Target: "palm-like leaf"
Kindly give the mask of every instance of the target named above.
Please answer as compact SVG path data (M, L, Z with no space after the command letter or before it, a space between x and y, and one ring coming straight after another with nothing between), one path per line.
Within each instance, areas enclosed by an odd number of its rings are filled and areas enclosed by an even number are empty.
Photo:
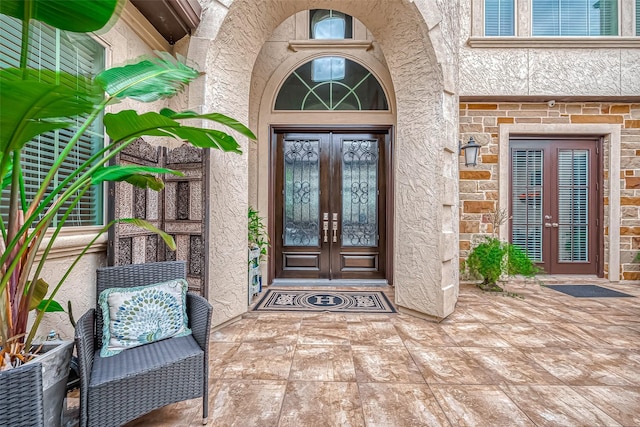
M134 64L109 69L102 72L95 79L111 97L119 98L130 98L144 102L151 102L173 96L184 88L186 84L198 77L201 73L176 60L169 53L157 52L158 57L149 59Z
M0 13L23 20L30 18L39 20L59 29L77 32L90 32L99 30L107 24L118 9L124 6L124 0L72 0L62 1L40 0L30 0L33 4L33 10L30 16L25 17L25 0L1 0L0 5Z
M159 112L164 116L174 120L189 119L204 119L216 122L224 125L234 130L251 139L256 139L256 137L252 131L244 125L235 119L219 113L199 114L192 111L176 112L168 108L164 108Z
M174 239L168 234L159 229L153 225L149 222L138 218L122 218L117 220L117 222L122 223L126 223L131 224L149 231L159 235L171 250L176 250L176 245Z
M195 146L202 148L218 148L224 151L241 152L239 145L233 137L221 131L185 126L158 113L151 112L140 115L132 110L126 110L115 114L107 114L104 118L104 124L110 137L115 141L123 141L143 136L164 136L188 141Z
M87 79L64 73L58 73L47 70L39 70L42 79L37 79L30 76L25 80L15 80L17 69L0 70L0 132L0 151L6 153L20 149L35 136L51 130L71 127L75 124L67 119L91 112L102 99L101 89Z
M178 176L183 176L183 173L165 168L152 167L128 165L116 165L98 169L92 176L92 184L100 184L106 181L125 181L139 188L149 188L153 190L158 191L164 188L164 181L153 174L172 174Z

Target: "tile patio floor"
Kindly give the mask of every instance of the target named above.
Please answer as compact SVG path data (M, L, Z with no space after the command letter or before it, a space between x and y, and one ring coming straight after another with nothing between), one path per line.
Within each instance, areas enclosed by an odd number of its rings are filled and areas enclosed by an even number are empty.
M402 314L385 315L287 314L249 312L240 320L213 333L211 344L209 426L258 426L535 426L640 426L640 298L575 298L532 283L525 285L509 285L509 290L522 294L523 299L483 293L471 285L461 285L459 301L453 315L438 324ZM166 406L126 426L196 426L201 424L200 399ZM640 297L640 284L612 285L605 286Z

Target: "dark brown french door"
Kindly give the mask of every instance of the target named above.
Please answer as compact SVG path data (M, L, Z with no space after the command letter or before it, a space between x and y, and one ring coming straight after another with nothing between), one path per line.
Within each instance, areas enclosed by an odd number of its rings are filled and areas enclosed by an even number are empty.
M511 139L511 204L510 208L511 222L511 242L521 247L549 274L601 274L600 258L601 254L601 210L599 140L569 139L531 139Z
M275 132L273 165L275 169L273 256L276 278L345 279L385 279L386 252L385 247L386 225L386 156L388 132L365 132Z

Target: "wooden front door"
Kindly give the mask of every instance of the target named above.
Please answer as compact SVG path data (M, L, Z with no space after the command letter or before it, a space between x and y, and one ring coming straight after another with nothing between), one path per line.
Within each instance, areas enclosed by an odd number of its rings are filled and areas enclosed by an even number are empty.
M600 261L602 244L601 231L602 226L601 211L602 203L600 177L600 141L580 139L529 139L511 140L511 242L521 247L549 274L602 274Z
M274 197L275 225L272 239L276 278L345 279L384 279L386 260L385 242L386 230L386 162L389 136L387 132L275 132L274 139L275 192Z

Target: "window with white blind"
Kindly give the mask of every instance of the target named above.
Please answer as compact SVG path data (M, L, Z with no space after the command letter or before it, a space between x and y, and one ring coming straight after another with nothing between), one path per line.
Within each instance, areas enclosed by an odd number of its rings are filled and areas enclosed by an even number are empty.
M532 36L618 36L618 0L532 0Z
M582 262L589 261L588 257L590 244L588 230L590 221L589 214L589 197L590 193L589 182L589 172L590 168L589 161L589 152L585 150L569 150L561 149L558 153L558 227L559 239L558 256L560 262Z
M640 0L636 0L635 5L635 34L639 36L640 36Z
M514 25L514 0L485 0L484 4L485 8L484 14L485 18L485 36L514 36L515 32Z
M531 259L537 262L542 261L543 232L543 190L544 186L543 177L543 151L536 149L513 149L512 154L512 202L511 211L512 227L511 242L526 252Z
M62 31L34 21L30 29L30 45L28 66L33 69L45 69L92 77L104 69L104 48L88 35ZM62 129L40 135L26 145L22 153L22 167L27 195L34 195L43 179L68 140L74 135L76 129ZM49 189L61 182L79 166L104 146L103 126L101 119L95 121L89 130L81 138L56 175ZM19 67L21 36L21 21L0 14L0 68ZM80 226L99 225L103 223L103 194L101 186L94 186L86 192L66 222L65 226ZM6 221L8 213L8 192L4 192L0 212ZM63 210L55 222L63 215ZM78 118L79 124L83 120Z

